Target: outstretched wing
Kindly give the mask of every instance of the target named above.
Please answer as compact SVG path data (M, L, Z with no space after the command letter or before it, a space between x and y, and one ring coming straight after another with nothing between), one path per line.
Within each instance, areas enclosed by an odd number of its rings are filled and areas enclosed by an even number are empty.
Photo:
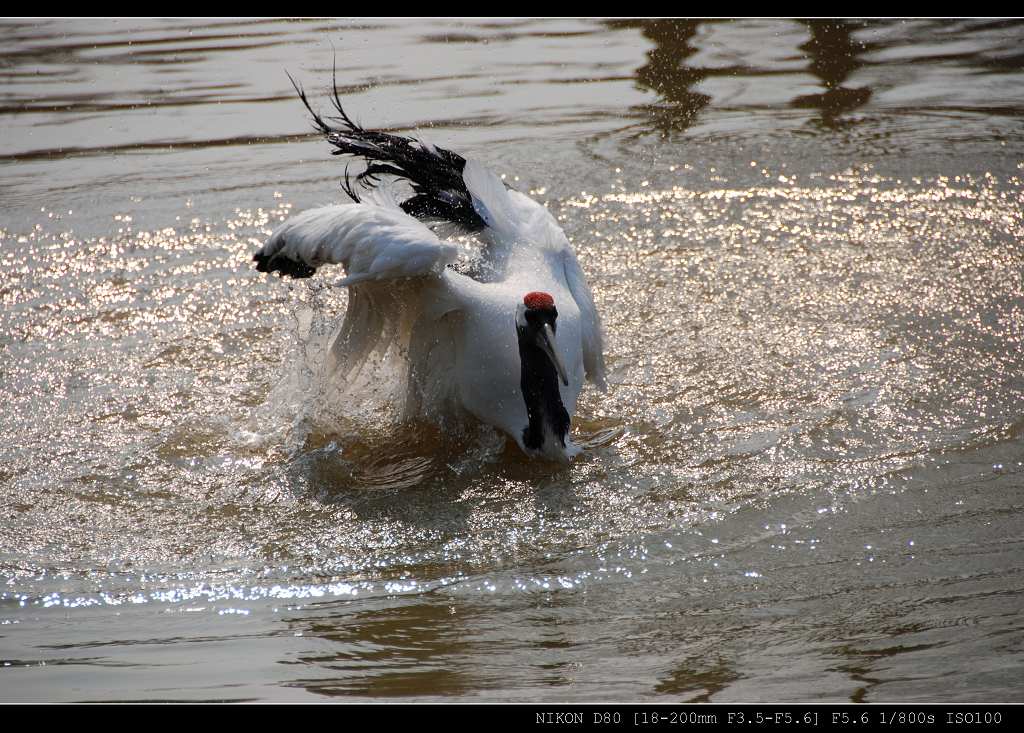
M456 246L440 241L432 231L394 206L365 203L329 206L305 211L281 224L254 257L260 272L278 271L296 277L310 277L321 265L342 264L348 274L338 284L349 286L346 314L331 340L326 374L330 384L354 386L361 379L390 384L408 384L403 406L408 417L430 409L450 392L451 359L454 352L442 316L455 307L445 301L445 289L434 287L440 279L417 277L439 272L459 254ZM390 355L389 359L372 359L373 354ZM414 374L413 363L427 365ZM383 362L388 363L387 375L380 371Z
M254 256L259 272L277 272L299 278L312 276L318 267L329 264L343 264L347 275L339 284L352 285L365 281L412 277L438 271L458 256L457 246L442 241L426 226L399 210L371 204L349 204L322 207L305 211L287 220L276 229L266 243Z

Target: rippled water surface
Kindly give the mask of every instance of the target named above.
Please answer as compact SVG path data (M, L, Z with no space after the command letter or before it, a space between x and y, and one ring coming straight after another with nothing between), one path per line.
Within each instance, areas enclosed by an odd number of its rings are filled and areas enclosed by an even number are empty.
M1024 515L1024 24L1000 21L819 22L771 21L60 21L3 21L0 88L0 700L323 700L327 699L1024 701ZM394 424L388 391L372 380L341 401L320 380L322 344L347 300L330 273L292 284L254 272L249 258L278 220L309 206L340 200L342 164L314 134L284 72L300 78L323 107L335 55L343 101L362 124L410 133L485 160L555 212L575 246L605 321L611 392L586 391L573 430L586 452L567 469L528 462L489 428Z

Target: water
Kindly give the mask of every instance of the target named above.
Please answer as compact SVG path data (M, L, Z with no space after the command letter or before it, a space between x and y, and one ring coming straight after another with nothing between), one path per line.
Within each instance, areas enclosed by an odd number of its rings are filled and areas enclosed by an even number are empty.
M1024 436L1024 67L1022 23L986 20L841 23L778 21L3 21L0 202L0 700L608 700L1021 701ZM529 463L479 425L449 432L388 421L388 394L370 386L340 405L316 381L321 346L346 297L326 276L290 284L256 274L248 260L277 220L309 206L339 200L342 165L314 135L284 71L302 80L322 107L334 56L345 104L363 124L408 132L487 161L551 208L574 243L606 323L610 394L585 393L573 433L588 450L567 469Z

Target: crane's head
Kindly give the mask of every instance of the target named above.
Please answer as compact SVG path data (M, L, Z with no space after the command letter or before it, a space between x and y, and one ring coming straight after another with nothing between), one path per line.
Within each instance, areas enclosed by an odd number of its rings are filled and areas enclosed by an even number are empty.
M520 444L528 454L564 461L573 455L570 441L567 445L567 440L571 419L562 401L559 383L569 386L568 374L558 351L555 337L557 313L552 296L544 292L531 292L526 294L516 311L516 325L521 365L521 388L527 414L527 423L518 437Z
M564 385L568 385L568 376L564 365L557 351L555 337L557 313L553 297L546 292L534 291L526 294L517 309L516 324L520 345L521 358L524 359L524 369L528 366L525 361L535 356L534 349L543 354Z

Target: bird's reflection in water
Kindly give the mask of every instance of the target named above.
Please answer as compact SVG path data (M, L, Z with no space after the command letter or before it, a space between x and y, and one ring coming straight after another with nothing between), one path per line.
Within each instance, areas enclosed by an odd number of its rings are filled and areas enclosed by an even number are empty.
M713 102L712 96L696 90L697 86L710 77L734 74L754 70L735 67L709 68L688 64L688 60L701 50L697 38L701 25L716 22L674 19L610 21L611 28L636 28L656 46L646 53L647 62L635 70L637 85L659 95L658 102L633 108L646 118L651 126L663 136L688 130ZM793 97L788 104L792 107L820 110L819 124L832 128L851 122L844 115L868 103L873 90L862 86L850 86L846 82L864 63L860 57L872 47L855 37L856 32L867 27L866 23L840 20L802 20L810 35L810 39L797 49L808 58L808 71L820 80L825 91Z
M708 70L685 65L684 61L699 50L692 42L701 21L673 19L653 20L621 20L608 22L611 28L639 28L644 37L656 44L646 55L647 63L636 70L636 78L639 85L657 93L661 98L657 103L635 108L648 118L651 125L663 135L684 130L691 126L700 112L712 101L710 96L691 89L708 76Z
M820 124L830 128L839 126L846 122L842 116L868 103L872 93L867 87L851 87L843 84L864 64L860 57L868 48L867 44L854 38L854 32L862 28L863 24L840 20L807 20L806 25L812 37L799 47L810 59L808 70L822 81L825 92L799 96L792 100L791 106L798 108L811 108L820 110Z

